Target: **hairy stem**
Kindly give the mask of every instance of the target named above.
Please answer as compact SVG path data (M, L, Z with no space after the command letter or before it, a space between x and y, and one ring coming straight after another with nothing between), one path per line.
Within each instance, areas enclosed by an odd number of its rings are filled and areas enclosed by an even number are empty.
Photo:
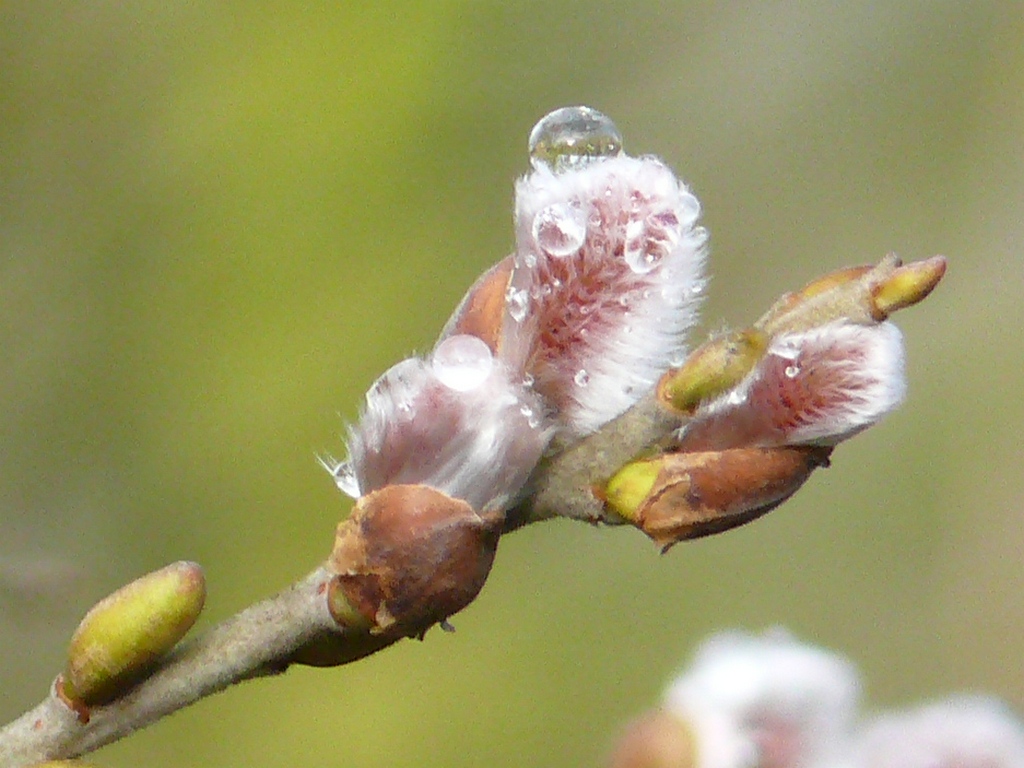
M605 506L604 501L593 492L596 487L603 486L612 475L625 464L669 438L683 424L683 417L668 411L651 393L597 431L550 457L542 463L531 481L531 494L508 514L505 529L509 531L530 523L557 517L566 517L593 523L620 524L626 522Z

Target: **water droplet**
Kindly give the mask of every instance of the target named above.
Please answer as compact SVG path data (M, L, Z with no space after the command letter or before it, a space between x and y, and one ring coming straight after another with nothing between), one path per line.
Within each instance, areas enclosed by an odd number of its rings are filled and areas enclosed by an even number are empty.
M506 292L506 303L509 316L516 322L520 322L526 317L528 310L530 297L526 289L519 289L509 286Z
M688 356L686 348L676 348L668 357L668 363L671 368L679 368L684 364Z
M494 363L493 355L487 344L477 337L466 334L458 334L447 338L438 345L433 354L431 361L433 372L444 385L455 391L464 392L478 388L490 376Z
M737 390L733 390L728 394L726 399L728 404L736 406L743 404L746 398L744 394Z
M579 207L557 203L545 207L535 215L532 226L532 232L537 245L546 253L554 257L564 257L577 252L584 242L586 235L586 219Z
M528 144L531 163L536 170L543 166L557 173L603 158L618 156L622 150L622 137L615 125L609 118L596 110L583 106L560 108L543 117L531 131Z
M358 499L360 495L359 485L356 477L354 468L350 461L337 462L333 467L329 467L325 460L324 465L328 467L338 488L344 493L354 499Z
M800 354L800 348L796 341L790 338L784 338L772 345L771 353L787 361L793 361L798 359Z
M540 425L540 420L535 410L528 405L525 404L520 407L520 413L526 418L528 426L531 428L536 428Z
M791 365L786 367L784 372L786 377L792 379L799 375L800 371L799 366L795 365Z
M700 204L697 198L692 194L687 191L680 195L677 208L682 223L686 225L692 224L699 216L700 212Z
M527 387L531 387L535 382L535 376L531 373L528 372L524 374L522 381L523 386Z
M641 236L635 239L627 240L624 253L624 259L632 271L637 274L648 274L658 267L663 259L663 254L660 248L651 247L651 243Z
M580 387L586 387L590 380L590 374L585 369L581 369L576 372L573 379L576 385Z
M642 220L633 219L626 225L624 256L629 267L637 274L646 274L658 267L677 245L681 236L678 218L671 210L653 214Z

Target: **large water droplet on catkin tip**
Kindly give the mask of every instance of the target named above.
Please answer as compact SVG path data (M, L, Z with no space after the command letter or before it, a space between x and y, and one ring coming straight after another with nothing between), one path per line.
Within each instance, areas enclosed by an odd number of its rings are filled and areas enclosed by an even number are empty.
M494 362L493 356L487 344L477 337L466 334L458 334L450 337L441 342L435 350L431 360L432 371L444 385L455 391L466 392L477 388L488 378L493 368Z
M549 113L534 126L529 138L529 151L531 164L536 168L544 166L557 173L597 159L618 156L622 150L622 137L611 119L594 109L583 106L561 108Z
M545 207L535 215L532 226L532 232L537 245L547 254L554 257L563 257L576 253L584 243L587 231L586 217L579 207L557 203Z

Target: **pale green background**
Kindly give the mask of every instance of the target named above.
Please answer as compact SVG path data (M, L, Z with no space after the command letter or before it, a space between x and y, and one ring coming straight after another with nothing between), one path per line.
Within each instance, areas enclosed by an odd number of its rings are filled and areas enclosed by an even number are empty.
M781 624L858 660L872 705L904 703L955 690L986 689L1024 708L1024 487L1021 439L1024 332L1024 16L1011 3L330 3L21 2L0 7L0 718L7 720L38 700L61 665L64 641L91 602L138 574L185 557L204 563L210 584L206 624L284 586L324 557L347 504L313 458L321 450L341 450L340 431L376 374L414 349L425 350L468 283L511 247L511 183L526 170L525 137L536 119L556 106L585 102L614 116L632 153L658 153L690 182L705 205L714 275L702 333L752 319L778 294L822 272L896 251L908 259L946 253L950 274L929 302L899 317L909 348L910 401L894 417L848 444L795 500L753 525L659 555L639 533L554 522L507 538L482 598L456 619L457 635L431 634L344 669L296 671L224 693L94 757L102 766L597 766L618 724L656 699L668 677L701 637L715 629Z

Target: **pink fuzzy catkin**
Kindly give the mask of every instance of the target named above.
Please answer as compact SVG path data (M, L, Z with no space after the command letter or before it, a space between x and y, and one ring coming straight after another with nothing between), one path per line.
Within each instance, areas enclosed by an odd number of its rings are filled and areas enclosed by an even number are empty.
M509 369L491 355L489 348L472 335L453 335L441 341L429 359L409 358L387 370L367 392L365 408L358 423L349 429L348 462L324 462L342 489L355 498L391 484L424 484L466 501L477 510L504 509L512 502L540 458L551 434L539 396L510 375Z
M348 462L324 461L341 489L356 497L390 484L425 484L467 501L477 509L507 507L514 502L556 429L571 437L585 436L625 410L651 389L662 372L685 356L685 335L694 323L703 285L706 232L696 225L700 203L664 164L653 158L631 158L618 155L588 157L553 168L542 162L516 185L516 251L512 258L487 271L457 308L429 359L411 358L391 368L371 387L359 422L349 430ZM454 385L445 371L467 374L473 386ZM469 360L446 359L455 346L469 353ZM495 292L503 307L491 314Z
M763 447L806 444L835 445L880 420L899 405L905 393L903 343L899 330L891 322L872 326L844 322L832 323L804 332L783 334L774 339L756 368L733 390L703 406L682 432L678 448L687 451L720 450L743 446Z
M574 437L588 434L627 409L649 390L671 363L681 361L686 351L685 336L695 322L703 287L706 231L696 223L700 210L699 202L659 159L617 156L591 159L558 171L541 164L516 185L516 263L506 292L507 311L502 340L502 354L513 369L521 369L555 411L561 428Z

